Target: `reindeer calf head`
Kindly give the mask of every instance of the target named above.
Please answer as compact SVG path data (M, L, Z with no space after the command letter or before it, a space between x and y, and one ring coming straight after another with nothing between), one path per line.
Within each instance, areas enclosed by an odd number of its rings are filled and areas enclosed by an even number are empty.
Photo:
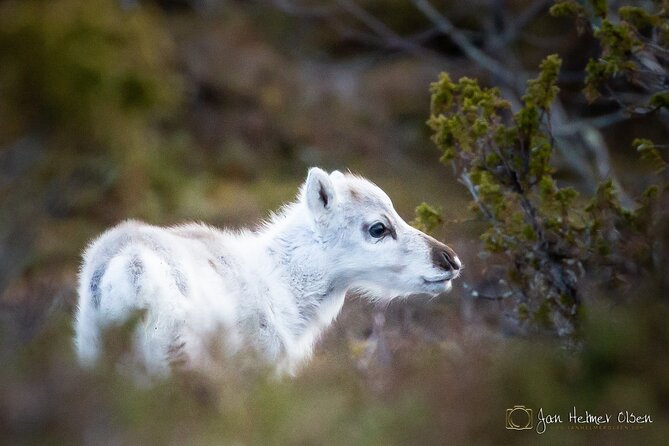
M396 212L389 197L377 186L363 178L335 171L330 174L318 168L311 168L302 189L300 199L305 202L327 257L327 264L336 281L347 288L358 290L377 299L420 293L436 294L450 290L452 280L458 277L462 265L457 255L451 248L407 224Z

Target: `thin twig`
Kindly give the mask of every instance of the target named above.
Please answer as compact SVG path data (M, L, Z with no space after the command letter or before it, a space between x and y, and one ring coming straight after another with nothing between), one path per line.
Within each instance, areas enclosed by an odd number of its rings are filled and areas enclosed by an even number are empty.
M430 52L421 46L403 38L371 14L351 0L337 0L337 4L347 12L355 17L371 30L384 40L391 46L419 56L434 58Z
M442 32L451 38L453 42L465 55L469 59L476 63L495 77L499 78L505 83L517 89L517 76L510 72L505 67L478 48L459 30L446 17L441 14L426 0L412 0L412 3Z
M539 15L546 11L549 5L553 4L553 0L542 0L533 2L520 15L517 20L507 26L506 27L504 33L498 36L494 40L490 42L490 48L493 49L504 47L512 43L520 37L522 37L524 29Z
M486 218L490 221L494 221L493 214L481 200L479 196L478 192L467 172L463 171L460 176L460 181L468 190L470 194L481 211L485 214Z
M596 128L598 129L610 126L629 119L629 114L622 110L617 110L619 111L589 119L583 118L577 121L573 121L567 124L559 124L554 130L555 136L565 136L578 134L585 128Z
M281 11L291 16L312 19L320 19L325 18L333 14L333 8L326 6L319 6L309 7L301 6L289 0L272 0L272 4Z

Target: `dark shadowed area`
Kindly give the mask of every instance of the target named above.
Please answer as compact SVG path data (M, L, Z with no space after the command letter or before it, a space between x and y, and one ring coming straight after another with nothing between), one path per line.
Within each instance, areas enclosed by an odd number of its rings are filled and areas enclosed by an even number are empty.
M445 444L665 444L669 434L669 168L669 3L665 0L632 2L606 1L266 0L0 0L0 444ZM403 218L455 249L466 268L450 293L431 299L419 295L379 306L351 294L338 320L320 341L314 358L295 379L278 379L225 358L212 377L180 372L152 386L139 386L117 364L127 351L133 321L106 334L106 358L94 371L79 368L72 347L72 321L81 251L92 238L123 219L134 218L163 226L197 220L221 227L253 227L295 196L310 166L351 171L372 180L388 193ZM610 416L609 422L579 421L585 415Z

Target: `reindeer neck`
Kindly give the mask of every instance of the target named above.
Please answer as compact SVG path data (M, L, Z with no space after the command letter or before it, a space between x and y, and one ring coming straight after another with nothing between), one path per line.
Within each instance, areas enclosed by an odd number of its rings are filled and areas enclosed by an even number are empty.
M340 310L346 289L342 281L334 277L326 249L326 243L320 236L305 214L305 210L297 203L286 208L267 225L261 236L266 244L268 254L273 258L284 285L293 296L299 313L300 325L305 329L311 326L328 324Z

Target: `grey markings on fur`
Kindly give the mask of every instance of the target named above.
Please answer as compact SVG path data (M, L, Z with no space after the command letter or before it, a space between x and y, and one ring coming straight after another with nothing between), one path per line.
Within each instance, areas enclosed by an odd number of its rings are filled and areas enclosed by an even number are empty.
M138 241L142 242L152 251L157 255L159 255L166 263L170 271L170 274L173 279L176 286L180 293L185 297L187 296L188 288L188 284L184 274L179 269L175 263L174 264L172 253L163 245L157 242L153 237L142 234L142 236L138 238Z
M102 262L95 270L91 278L90 288L91 294L91 298L94 308L99 308L101 301L101 290L100 283L107 269L110 260L115 255L130 242L130 238L125 233L114 238L117 244L115 248L106 248L103 252L103 258Z
M134 241L142 244L161 257L166 263L177 288L184 297L188 294L188 283L186 278L182 271L180 271L172 259L171 253L162 245L158 243L149 235L140 232L136 232L131 235L126 234L119 236L116 245L104 252L104 261L94 272L91 279L90 288L92 301L94 308L99 308L101 301L101 293L100 282L108 266L109 261L126 247L130 243ZM139 276L145 271L145 265L137 255L133 255L128 266L132 284L138 292Z
M325 293L316 293L303 297L297 301L297 309L300 316L298 319L298 323L289 328L296 337L298 337L315 321L318 310L325 301L327 297L331 295L334 291L334 287L332 284Z
M231 265L229 260L224 256L220 256L219 255L218 260L227 267L230 267Z
M308 325L315 317L320 304L324 299L320 296L316 298L310 296L301 299L297 301L297 308L300 316L298 326L293 327L293 334L298 336L306 329Z
M90 289L92 301L94 308L98 308L100 304L101 294L100 283L105 272L107 268L107 263L105 262L96 268L93 273L91 278L90 285Z
M130 260L128 267L128 272L130 275L130 279L136 293L139 293L140 289L140 276L145 272L145 268L143 263L137 255L133 255Z
M329 294L333 292L334 284L330 284L327 289L319 290L305 290L303 285L307 282L302 272L296 271L290 261L294 252L300 247L293 243L289 237L285 237L278 240L281 247L281 254L275 249L268 250L269 254L287 271L293 270L293 274L288 274L288 279L291 287L299 292L301 296L296 302L297 309L299 317L295 323L288 327L289 331L296 337L301 336L304 332L315 320L318 310Z
M178 367L186 365L188 360L185 350L186 343L178 336L175 336L167 351L166 358L171 367Z
M267 318L265 314L260 314L258 320L259 327L262 331L263 330L267 329L268 323Z
M170 265L172 269L171 270L171 274L174 280L176 285L180 292L184 297L187 295L188 290L187 285L187 281L183 273L173 265Z

